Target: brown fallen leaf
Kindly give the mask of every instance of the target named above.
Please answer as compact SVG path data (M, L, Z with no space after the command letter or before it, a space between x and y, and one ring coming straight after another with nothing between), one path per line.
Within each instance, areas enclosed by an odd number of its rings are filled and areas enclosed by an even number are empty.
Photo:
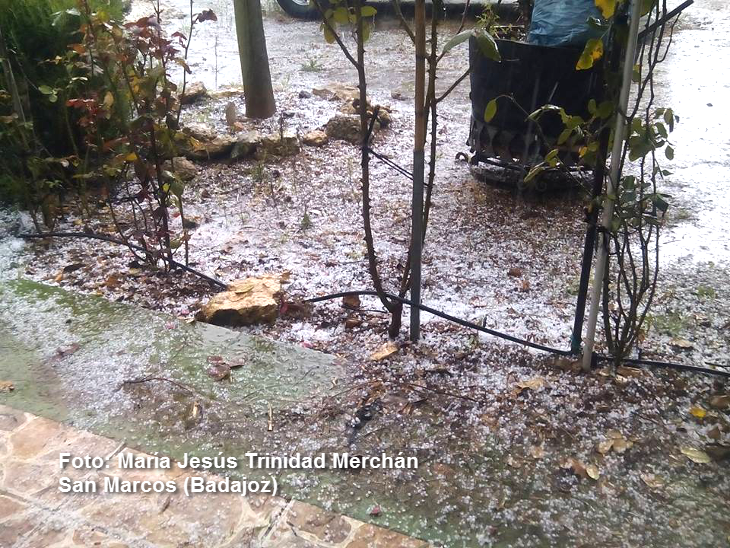
M605 455L609 453L613 446L614 440L612 439L607 439L597 444L596 451L601 454Z
M513 267L508 270L508 276L513 277L521 277L522 275L522 270L517 267Z
M384 359L389 357L398 352L399 348L397 344L391 341L391 342L386 343L370 356L370 361L380 361Z
M723 445L717 444L710 444L705 447L706 452L714 461L721 461L726 459L730 459L730 446Z
M358 295L350 295L343 297L342 302L343 306L347 308L355 309L359 309L361 305L360 299Z
M600 472L597 466L592 464L590 464L585 467L586 473L588 476L590 478L597 481L598 480L600 476Z
M563 468L572 470L574 474L585 479L588 475L586 467L582 462L577 459L570 457L563 462L561 466Z
M516 393L518 394L525 390L529 390L538 391L542 389L546 384L545 378L540 377L534 377L534 378L516 383L517 388Z
M536 460L542 459L546 454L546 453L543 446L541 445L538 445L531 447L530 452L531 457Z
M13 391L15 387L14 386L13 382L9 381L0 381L0 393L5 392L9 392Z
M717 395L712 397L709 402L710 407L714 409L721 410L725 410L730 409L730 395L727 394L723 395Z
M654 475L650 473L641 473L640 476L641 480L649 487L653 489L659 489L665 487L665 482L661 478Z
M705 451L688 447L683 447L679 450L692 461L699 464L706 464L711 462L711 458Z
M669 341L670 345L676 348L683 349L693 349L693 343L685 339L678 338L674 338Z
M359 326L363 323L362 319L359 318L355 316L348 316L345 322L345 328L348 329L352 329Z
M217 381L221 381L226 379L230 379L231 375L231 369L229 365L225 363L215 363L207 370L207 374L212 378Z

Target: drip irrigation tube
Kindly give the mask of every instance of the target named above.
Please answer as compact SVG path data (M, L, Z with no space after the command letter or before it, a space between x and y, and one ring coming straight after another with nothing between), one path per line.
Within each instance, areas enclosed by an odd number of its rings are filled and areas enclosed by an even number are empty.
M417 306L421 310L456 324L512 342L544 352L566 357L575 355L570 351L558 349L509 335L487 327L456 317L422 304L416 305L409 300L387 292L385 296L408 306ZM675 363L637 359L625 359L621 361L628 365L665 368L698 373L714 375L730 378L730 371L717 370ZM57 237L88 238L130 247L143 253L145 249L108 236L91 233L65 232L52 232L33 234L18 234L18 238L29 239L39 239ZM377 292L370 290L356 290L339 292L307 299L304 302L314 303L337 299L348 296L378 296ZM212 285L223 289L227 288L227 284L173 260L171 264L205 280ZM611 356L595 354L595 362L605 362L613 360Z
M466 320L460 319L425 305L419 304L417 308L467 328L476 330L509 341L545 352L561 356L575 356L570 350L562 350L509 335ZM666 368L684 371L714 375L730 378L730 371L714 370L695 366L666 362L637 359L623 359L622 363L629 365ZM370 290L348 291L307 299L304 302L315 303L350 296L378 296L377 292ZM385 292L386 297L396 300L408 306L417 306L407 299ZM604 362L613 360L613 356L595 354L596 361Z

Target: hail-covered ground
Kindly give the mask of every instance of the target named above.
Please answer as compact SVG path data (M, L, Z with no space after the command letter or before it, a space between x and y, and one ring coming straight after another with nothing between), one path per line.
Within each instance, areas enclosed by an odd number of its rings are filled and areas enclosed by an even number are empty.
M579 371L571 361L544 355L424 314L422 341L409 345L405 329L392 356L378 361L370 358L387 344L387 318L376 299L364 297L359 312L345 309L340 299L317 304L305 313L283 314L273 326L249 328L250 332L342 356L350 376L335 407L344 429L335 434L300 425L299 444L311 448L350 443L360 452L412 450L426 456L427 481L405 473L350 479L353 491L394 492L401 505L386 506L372 519L450 546L632 546L728 546L730 502L728 384L719 378L659 370ZM537 343L569 349L585 227L581 194L525 196L476 181L456 155L466 151L470 111L468 78L439 106L438 169L424 255L423 300L428 306ZM717 1L690 9L675 33L673 47L659 75L658 106L672 106L681 120L672 138L677 152L665 189L673 198L662 242L662 267L657 296L641 346L643 357L709 367L729 366L730 253L721 221L730 185L726 95L730 74L718 68L729 46L729 8ZM359 148L342 141L331 141L321 148L304 146L299 154L286 159L199 164L199 174L186 189L186 213L196 224L190 243L190 265L224 282L269 273L290 272L285 299L289 303L334 292L371 288L362 230ZM5 278L18 275L191 319L214 291L205 281L179 273L168 275L139 267L125 249L78 238L26 244L12 236L24 217L3 212L0 248ZM266 6L265 28L278 114L266 122L239 118L243 130L290 130L302 135L323 125L343 107L343 101L311 92L356 83L356 73L336 45L326 44L318 23L292 20L272 4ZM413 141L413 46L394 18L379 17L366 53L370 102L391 108L392 125L375 136L374 149L410 170ZM238 87L239 69L230 3L200 1L196 9L214 8L219 21L197 26L190 54L194 80L205 82L213 97L184 110L184 124L207 124L221 134L229 133L225 111L231 102L241 115L246 109ZM371 165L372 214L380 271L387 287L395 291L406 259L410 221L411 182L374 158ZM443 92L469 67L465 44L443 58L438 87ZM96 218L83 220L70 210L56 230L107 229L112 223L101 205ZM163 19L168 30L186 29L187 1L167 0ZM322 504L348 510L339 483L336 490L315 489ZM373 418L353 438L346 424L365 406ZM147 14L149 2L134 1L130 19ZM459 20L442 24L443 39L457 31ZM302 476L301 492L314 489Z

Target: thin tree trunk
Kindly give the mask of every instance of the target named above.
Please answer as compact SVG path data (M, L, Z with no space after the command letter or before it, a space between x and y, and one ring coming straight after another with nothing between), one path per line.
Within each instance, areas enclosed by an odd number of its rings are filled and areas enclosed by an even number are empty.
M246 108L246 116L253 118L270 118L276 111L276 107L273 92L266 45L260 0L234 0L234 9Z

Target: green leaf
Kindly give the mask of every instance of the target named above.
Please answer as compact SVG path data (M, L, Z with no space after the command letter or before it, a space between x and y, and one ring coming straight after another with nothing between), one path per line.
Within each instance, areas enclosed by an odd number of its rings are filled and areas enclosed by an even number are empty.
M363 36L362 38L364 43L368 41L370 37L372 29L372 25L363 21L362 32L363 32Z
M598 38L588 40L584 49L576 65L576 70L586 70L592 68L594 65L595 61L599 60L603 55L604 49L602 40ZM596 0L597 4L600 0Z
M571 135L573 131L573 130L568 128L568 129L563 130L559 136L557 142L558 145L563 145L568 139Z
M349 23L349 12L347 8L343 7L338 7L340 8L335 9L333 14L333 18L336 23L341 24L345 24Z
M497 45L493 37L484 31L478 31L475 35L480 53L489 59L497 62L501 62L501 56Z
M473 34L473 30L467 30L455 35L444 45L443 49L442 54L445 54L458 45L464 42L470 38Z
M46 85L40 85L38 89L42 94L47 95L52 95L55 93L54 89Z
M588 104L588 110L591 115L595 115L597 111L597 104L595 99L590 99L589 103Z
M609 101L603 101L598 107L597 113L600 118L604 120L609 118L613 115L614 107L613 103Z
M674 150L671 146L667 145L665 149L665 154L666 158L670 161L674 159Z
M336 39L334 33L326 26L324 26L324 37L327 43L331 44L336 42Z
M541 164L533 167L523 180L526 184L534 179L546 170L545 166Z
M657 194L653 199L653 203L656 208L663 213L667 213L666 212L669 206L668 202L660 195Z
M364 17L371 17L376 15L377 11L374 7L370 6L366 6L361 9L361 16Z
M486 123L490 123L492 119L493 119L497 112L497 102L496 98L489 101L485 109L484 116L484 120Z

